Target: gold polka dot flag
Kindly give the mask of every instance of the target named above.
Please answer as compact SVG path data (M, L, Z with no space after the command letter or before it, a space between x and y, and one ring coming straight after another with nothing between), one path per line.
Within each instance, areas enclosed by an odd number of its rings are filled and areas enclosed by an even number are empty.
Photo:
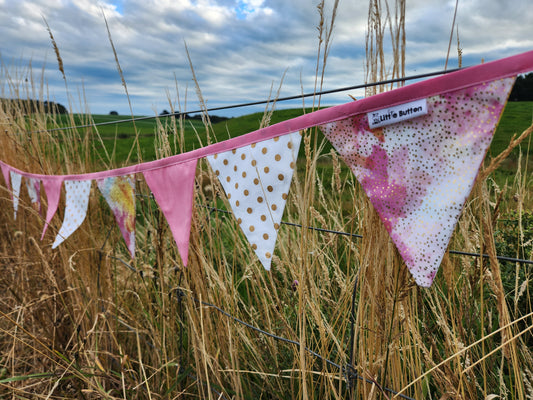
M17 215L19 201L22 176L16 172L12 171L10 171L10 175L12 191L13 200L14 214L14 219L16 219Z
M436 274L466 200L472 189L479 168L487 150L515 78L503 78L435 95L419 101L364 113L345 119L323 125L321 129L352 170L375 208L407 266L418 284L425 287L430 286Z
M53 250L57 247L81 226L86 216L91 185L91 180L76 181L74 180L64 180L66 194L64 220L52 246Z
M301 140L300 131L289 134L210 156L206 157L225 191L235 217L251 246L265 269L269 270L280 224L283 214L297 158Z

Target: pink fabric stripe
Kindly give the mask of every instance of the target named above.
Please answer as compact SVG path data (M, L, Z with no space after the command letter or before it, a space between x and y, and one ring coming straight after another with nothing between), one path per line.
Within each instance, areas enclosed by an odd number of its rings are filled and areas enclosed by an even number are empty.
M451 91L515 75L533 70L533 51L467 68L435 78L416 83L397 89L353 102L321 110L270 126L250 133L189 152L176 155L166 158L122 168L85 174L65 175L62 179L75 180L100 179L108 177L139 173L178 164L241 147L282 135L346 118L355 115ZM31 177L45 180L49 175L32 174L18 170L10 166L11 169L26 177ZM1 165L6 165L0 160Z

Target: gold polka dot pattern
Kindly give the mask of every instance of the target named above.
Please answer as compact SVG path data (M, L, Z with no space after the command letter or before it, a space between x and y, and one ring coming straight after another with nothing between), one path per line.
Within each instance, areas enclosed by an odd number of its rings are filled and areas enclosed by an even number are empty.
M277 234L283 214L301 141L301 136L299 132L295 132L268 140L215 155L206 157L218 177L225 191L235 216L241 228L259 259L266 269L270 269L272 257L274 250Z
M425 287L430 286L437 272L464 204L472 188L478 170L491 141L493 133L515 78L506 78L434 96L427 99L428 114L381 128L370 130L366 113L322 126L322 130L352 170L375 208L417 283Z
M63 223L53 244L52 248L55 248L71 235L83 222L87 213L89 197L92 180L80 181L70 181L68 180L64 182L65 186L66 198L65 211Z

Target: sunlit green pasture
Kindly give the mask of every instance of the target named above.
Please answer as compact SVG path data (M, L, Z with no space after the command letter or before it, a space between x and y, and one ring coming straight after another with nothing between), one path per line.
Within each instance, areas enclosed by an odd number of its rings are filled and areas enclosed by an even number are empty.
M155 138L158 129L168 133L168 140L172 145L176 144L174 152L179 153L181 148L186 152L206 145L208 134L214 142L220 141L254 131L260 127L263 113L253 113L212 124L212 131L208 133L205 124L199 119L187 119L181 120L170 117L163 117L109 125L97 125L96 129L109 154L114 154L113 160L118 166L125 161L133 146L136 132L138 136L141 159L137 158L137 153L134 148L130 162L149 161L157 158ZM519 134L531 124L533 113L533 102L509 102L504 111L489 151L489 156L494 157L506 148L514 134ZM303 109L276 110L272 115L270 125L293 118L303 114ZM499 173L503 176L507 173L513 174L517 167L519 150L515 149ZM97 124L106 123L112 121L130 119L128 116L92 115L93 121ZM84 115L74 115L75 124L81 124L88 123ZM521 150L533 155L533 147L524 142ZM174 132L183 130L183 142L180 146L181 139L174 137ZM326 145L323 152L329 152L331 147ZM101 149L101 145L96 143L95 149ZM64 123L70 122L64 117ZM177 130L173 129L176 123Z

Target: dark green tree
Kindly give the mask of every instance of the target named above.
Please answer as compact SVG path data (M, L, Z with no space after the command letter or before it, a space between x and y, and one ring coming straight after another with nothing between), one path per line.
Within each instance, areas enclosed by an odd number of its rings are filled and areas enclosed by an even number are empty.
M511 101L533 101L533 72L526 75L519 75L516 80L515 84L511 92L509 99Z

